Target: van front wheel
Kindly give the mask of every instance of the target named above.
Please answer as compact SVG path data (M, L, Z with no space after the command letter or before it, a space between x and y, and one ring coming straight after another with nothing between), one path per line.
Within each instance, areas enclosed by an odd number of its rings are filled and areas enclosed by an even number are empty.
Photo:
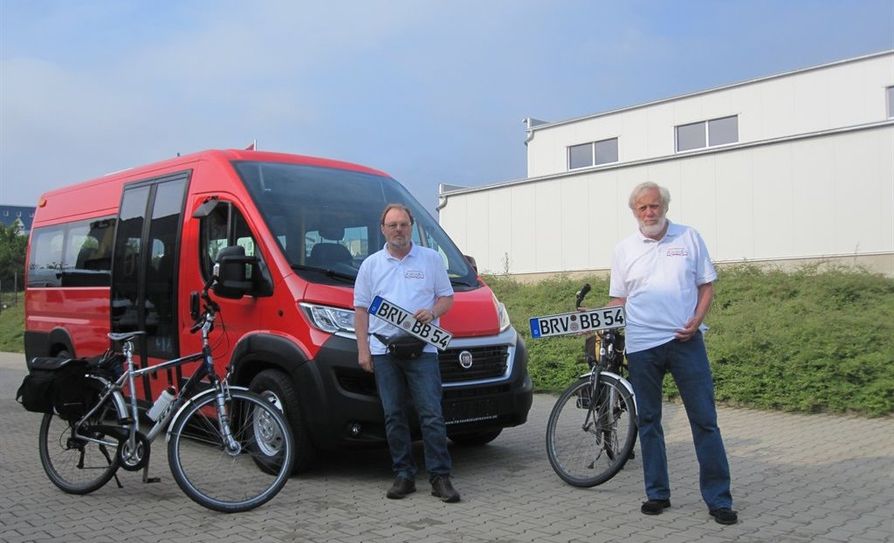
M293 473L299 473L308 470L315 458L316 452L309 438L296 390L287 374L277 370L270 369L259 372L252 380L249 387L251 391L260 395L273 404L285 414L292 431L295 455Z

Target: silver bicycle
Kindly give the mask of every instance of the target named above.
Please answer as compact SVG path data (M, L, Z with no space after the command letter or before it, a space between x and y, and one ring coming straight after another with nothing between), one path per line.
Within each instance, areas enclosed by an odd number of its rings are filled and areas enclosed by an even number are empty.
M215 373L209 338L219 307L207 294L212 280L201 292L204 310L191 331L201 331L202 351L141 369L135 369L133 358L136 339L145 332L109 333L109 339L122 344L123 357L112 352L91 362L80 359L35 359L30 364L61 370L70 365L84 364L84 370L74 373L83 380L80 389L87 399L72 403L81 407L70 410L64 405L44 415L40 429L39 446L41 463L50 480L64 492L83 495L98 489L114 477L120 488L116 472L120 468L130 471L143 470L143 482L157 482L148 476L151 443L162 434L166 435L169 466L178 485L192 500L210 509L226 513L246 511L266 503L282 489L291 473L294 460L292 434L282 413L269 401L245 388L229 385L231 367L222 378ZM145 434L141 429L135 386L136 378L191 362L199 362L197 369L180 389L165 391L149 411L149 417L156 419ZM122 357L125 368L121 371Z

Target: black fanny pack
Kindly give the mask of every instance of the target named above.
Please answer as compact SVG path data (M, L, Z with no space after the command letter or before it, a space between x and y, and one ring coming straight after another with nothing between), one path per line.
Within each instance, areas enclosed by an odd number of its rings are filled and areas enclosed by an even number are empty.
M412 335L400 334L390 337L384 337L378 334L373 334L379 341L386 345L389 354L399 359L408 360L417 358L423 353L424 349L428 344Z

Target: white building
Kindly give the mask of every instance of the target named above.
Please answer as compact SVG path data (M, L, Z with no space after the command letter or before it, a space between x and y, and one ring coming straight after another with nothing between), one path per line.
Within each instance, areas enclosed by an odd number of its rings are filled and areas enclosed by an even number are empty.
M716 262L798 262L817 259L842 259L894 276L894 54L892 50L574 119L550 123L527 118L527 178L475 188L441 187L439 221L464 252L476 258L480 271L515 275L608 270L613 246L637 227L626 201L633 186L643 181L654 181L671 189L670 219L699 229Z

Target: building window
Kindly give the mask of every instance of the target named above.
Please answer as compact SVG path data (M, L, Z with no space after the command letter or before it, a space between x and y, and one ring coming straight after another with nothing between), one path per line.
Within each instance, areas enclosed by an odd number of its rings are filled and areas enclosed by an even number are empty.
M618 161L618 139L615 138L594 142L595 160L595 164L598 165L616 162Z
M582 144L568 147L568 166L570 170L611 163L618 161L618 138L612 138L584 144Z
M892 87L887 87L886 91L887 101L887 114L888 118L894 118L894 86L890 86Z
M730 116L721 118L676 126L676 151L679 152L734 143L738 142L738 116Z
M586 167L593 165L593 146L590 142L586 144L578 145L569 147L569 169L574 169Z

